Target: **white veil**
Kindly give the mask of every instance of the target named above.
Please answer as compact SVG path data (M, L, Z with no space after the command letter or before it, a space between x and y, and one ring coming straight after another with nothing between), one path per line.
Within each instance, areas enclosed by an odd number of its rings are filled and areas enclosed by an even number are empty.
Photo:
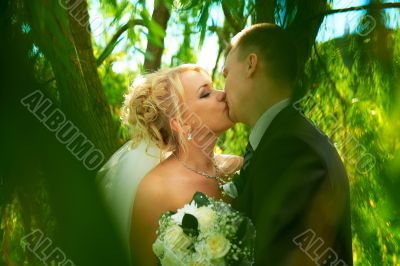
M110 158L98 172L96 178L97 184L120 237L126 250L126 254L130 261L130 236L131 218L133 203L138 185L144 176L160 162L160 150L155 146L149 146L146 151L147 144L143 141L136 147L132 149L132 141L128 141L118 150Z

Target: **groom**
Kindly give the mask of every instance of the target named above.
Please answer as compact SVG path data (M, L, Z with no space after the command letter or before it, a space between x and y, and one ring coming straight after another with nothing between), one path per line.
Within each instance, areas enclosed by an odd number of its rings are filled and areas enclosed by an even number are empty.
M250 125L252 128L241 174L236 183L239 190L239 196L233 204L235 208L249 216L255 225L257 232L255 251L255 265L269 265L273 266L288 265L292 266L303 265L353 265L352 258L350 211L348 178L342 162L336 150L325 136L308 120L292 106L292 97L295 87L297 70L296 51L294 46L284 30L274 24L258 24L245 29L233 38L224 68L226 100L229 107L229 115L232 120Z

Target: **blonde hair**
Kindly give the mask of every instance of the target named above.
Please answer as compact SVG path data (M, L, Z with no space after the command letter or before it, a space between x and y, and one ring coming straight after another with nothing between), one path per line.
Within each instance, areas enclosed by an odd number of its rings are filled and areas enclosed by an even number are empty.
M185 136L182 130L178 132L172 130L170 126L170 119L175 118L179 127L183 129L184 99L184 90L179 75L187 71L194 71L208 73L202 67L192 64L185 64L177 67L164 69L137 77L131 85L127 94L125 94L125 98L121 113L121 118L124 123L129 125L134 147L144 140L147 144L154 143L160 149L163 154L175 151L180 146L185 150L184 140Z

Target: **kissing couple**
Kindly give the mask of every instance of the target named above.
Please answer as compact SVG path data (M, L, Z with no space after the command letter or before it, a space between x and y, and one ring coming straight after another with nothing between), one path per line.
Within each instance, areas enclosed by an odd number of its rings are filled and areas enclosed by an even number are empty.
M224 91L216 90L207 71L196 65L187 64L146 74L136 79L126 95L121 117L131 127L132 139L111 157L98 174L99 183L120 234L134 265L175 265L166 261L160 261L154 253L154 244L160 231L160 217L169 211L173 212L187 205L196 193L200 192L211 199L224 201L240 214L250 219L255 228L254 257L251 263L238 265L353 265L352 253L349 192L347 174L338 153L327 137L308 120L293 104L298 71L296 48L286 31L274 24L263 23L254 25L241 31L232 39L223 70L225 81ZM251 131L244 156L213 153L220 135L238 122L250 125ZM191 265L236 265L219 259L217 263L194 263ZM233 244L226 249L234 249Z

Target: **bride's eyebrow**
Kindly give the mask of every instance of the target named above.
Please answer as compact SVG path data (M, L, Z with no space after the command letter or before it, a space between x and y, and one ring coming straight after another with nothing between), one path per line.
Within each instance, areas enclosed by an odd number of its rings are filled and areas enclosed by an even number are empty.
M211 83L212 82L208 82L206 83L205 83L198 87L197 91L199 91L201 88L209 86Z

